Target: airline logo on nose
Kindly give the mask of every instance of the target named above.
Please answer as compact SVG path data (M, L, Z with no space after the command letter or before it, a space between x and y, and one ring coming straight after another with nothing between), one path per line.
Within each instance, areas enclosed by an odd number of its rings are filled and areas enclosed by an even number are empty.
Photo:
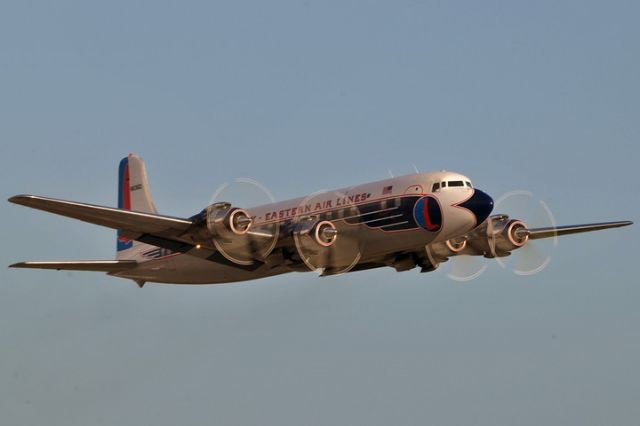
M419 199L414 206L414 216L417 223L423 228L431 232L436 232L440 230L442 225L442 212L438 202L433 196L426 196Z

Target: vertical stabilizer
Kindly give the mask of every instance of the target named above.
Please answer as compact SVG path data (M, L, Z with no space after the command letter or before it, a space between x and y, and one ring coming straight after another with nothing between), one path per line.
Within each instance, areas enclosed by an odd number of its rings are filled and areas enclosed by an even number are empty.
M153 203L149 188L145 165L141 158L133 154L130 154L121 160L119 168L119 188L118 207L124 209L149 213L158 213Z
M149 188L145 166L143 160L135 154L130 154L121 160L119 167L118 198L118 208L128 210L150 213L157 213ZM117 238L117 259L134 259L142 257L141 253L153 248L152 246L128 239L122 235L121 231L118 231Z

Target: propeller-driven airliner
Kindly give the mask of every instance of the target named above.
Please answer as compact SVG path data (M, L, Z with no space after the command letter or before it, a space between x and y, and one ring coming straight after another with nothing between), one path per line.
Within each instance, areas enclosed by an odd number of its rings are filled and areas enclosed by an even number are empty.
M140 157L130 154L119 163L118 208L30 195L17 195L10 198L10 202L117 230L116 260L33 261L16 263L10 267L104 272L110 275L134 280L141 288L146 282L182 284L213 284L245 281L298 271L316 271L325 276L383 267L404 271L418 268L422 272L432 272L449 259L459 256L482 256L486 258L503 258L524 247L534 240L632 225L631 220L566 226L529 227L523 220L511 218L505 213L493 214L494 202L490 195L474 186L469 177L452 172L417 173L253 207L236 206L224 201L213 203L191 217L176 217L159 214L152 200L144 163Z

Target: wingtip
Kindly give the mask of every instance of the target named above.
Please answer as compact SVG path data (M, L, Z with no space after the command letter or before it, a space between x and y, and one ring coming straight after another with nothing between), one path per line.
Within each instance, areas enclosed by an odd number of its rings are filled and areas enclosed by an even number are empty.
M25 263L26 262L17 262L19 263L15 263L8 266L10 268L20 268L24 267Z
M10 202L16 204L22 204L27 200L33 198L35 198L35 196L26 194L18 194L8 198L8 202Z

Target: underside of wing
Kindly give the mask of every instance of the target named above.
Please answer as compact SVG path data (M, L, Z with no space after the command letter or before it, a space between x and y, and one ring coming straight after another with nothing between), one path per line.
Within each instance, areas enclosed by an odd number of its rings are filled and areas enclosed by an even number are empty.
M138 262L134 260L83 260L79 261L35 261L21 262L10 265L10 267L15 268L45 269L54 270L88 271L109 272L119 272L135 268Z

